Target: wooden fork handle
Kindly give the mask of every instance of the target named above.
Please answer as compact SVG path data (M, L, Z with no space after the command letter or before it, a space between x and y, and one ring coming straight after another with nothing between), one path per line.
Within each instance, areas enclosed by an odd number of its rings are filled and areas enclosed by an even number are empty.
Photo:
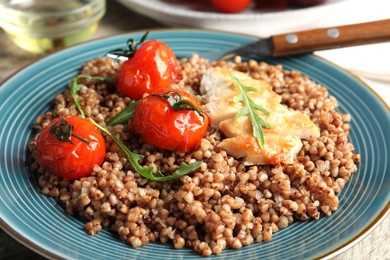
M350 25L332 27L298 32L272 36L271 39L273 46L273 56L277 57L282 56L298 54L321 50L352 46L390 41L390 19Z

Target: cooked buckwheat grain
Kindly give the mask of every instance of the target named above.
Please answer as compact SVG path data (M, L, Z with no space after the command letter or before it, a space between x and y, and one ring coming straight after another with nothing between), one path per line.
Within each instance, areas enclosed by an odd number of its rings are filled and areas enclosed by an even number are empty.
M222 139L220 131L210 128L195 150L187 154L162 150L142 142L138 137L125 132L123 124L106 128L117 136L134 152L145 155L143 164L157 168L166 174L174 171L182 161L189 163L199 159L204 162L197 171L170 182L158 183L145 179L133 170L121 151L111 138L106 137L107 153L103 164L94 168L90 176L74 181L64 181L49 173L35 162L31 166L31 170L40 176L38 184L43 194L58 198L69 214L82 216L86 222L85 227L88 234L95 235L103 228L108 228L131 246L136 248L153 241L172 242L175 248L191 247L202 255L220 254L225 248L239 248L271 239L274 232L289 225L293 222L319 218L321 214L330 215L339 207L337 195L357 169L356 162L360 162L360 156L354 153L354 147L348 140L350 116L337 112L338 102L328 94L326 87L317 84L297 71L284 71L281 65L273 66L253 60L245 62L238 56L233 62L221 61L211 63L195 54L189 59L182 59L180 79L173 87L190 91L201 103L202 97L198 92L201 76L206 69L212 66L232 68L268 82L275 92L282 96L282 102L289 107L307 114L321 130L320 139L303 140L303 147L293 165L273 166L257 166L245 167L240 161L229 156L216 146ZM110 85L96 81L87 81L79 93L79 99L86 115L102 125L126 107L132 100L119 94ZM39 133L54 117L79 114L68 89L53 98L54 110L37 117L34 129ZM80 74L114 78L119 65L110 60L99 58L85 63ZM35 139L29 146L35 160Z

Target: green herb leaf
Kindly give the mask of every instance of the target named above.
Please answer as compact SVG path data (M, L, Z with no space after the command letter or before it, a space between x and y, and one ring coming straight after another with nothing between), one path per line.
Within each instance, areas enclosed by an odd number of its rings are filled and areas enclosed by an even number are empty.
M89 118L90 121L101 131L110 136L123 152L135 170L142 176L150 180L160 182L167 181L175 179L192 172L201 166L202 162L198 161L190 164L182 163L179 169L178 169L170 175L164 175L159 171L153 173L154 167L142 167L138 162L143 159L144 155L137 154L132 152L121 142L119 138L112 134L106 129L101 126Z
M132 102L124 109L115 116L106 122L107 127L108 126L111 126L119 124L124 124L126 123L133 117L136 106L140 103L140 100L137 101L133 102Z
M200 167L202 163L200 160L190 164L187 164L183 162L177 170L170 175L163 175L160 171L154 172L154 167L144 167L139 164L139 161L145 157L143 155L137 154L132 152L123 144L119 138L112 134L105 128L96 123L92 118L88 118L99 130L110 136L123 152L135 170L142 176L153 181L161 182L175 179L192 172ZM86 118L80 104L77 98L77 93L82 87L84 85L79 83L79 80L84 79L105 81L108 78L99 77L95 77L83 75L79 76L73 81L71 89L71 94L76 106L79 110L81 117ZM131 110L134 110L138 102L133 102L128 106L132 106L124 113L126 114L125 118L131 115L129 119L130 119L132 115ZM120 120L124 120L121 117Z
M74 101L76 106L80 113L80 117L85 118L85 115L81 106L77 98L77 92L85 85L78 82L82 79L97 80L105 81L109 78L100 77L96 77L85 75L80 75L73 80L71 88L71 95Z
M260 146L263 147L265 143L264 137L263 128L271 128L271 126L262 118L256 113L256 110L260 111L266 115L269 115L269 111L260 105L254 103L252 99L248 96L248 92L258 92L258 89L251 87L242 85L240 81L237 78L230 74L231 78L232 76L234 86L236 86L239 91L239 94L233 98L233 102L242 102L244 106L243 108L239 110L235 117L238 118L244 115L248 115L251 120L253 132L253 135L257 140Z

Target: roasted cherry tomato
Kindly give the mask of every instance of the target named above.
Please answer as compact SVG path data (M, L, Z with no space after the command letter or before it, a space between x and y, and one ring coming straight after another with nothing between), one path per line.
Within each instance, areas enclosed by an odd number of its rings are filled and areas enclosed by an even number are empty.
M252 4L253 0L210 0L214 7L220 11L227 13L236 13L240 12L244 10L251 4Z
M130 44L136 44L132 41L128 42L130 51L128 53L127 51L129 59L122 64L119 70L117 78L117 88L119 92L134 99L138 100L142 98L145 93L149 94L158 88L170 86L176 79L178 75L178 61L172 50L164 43L156 40L150 40L140 45L142 46L138 49Z
M207 130L209 120L207 115L202 112L198 103L191 95L184 91L172 89L163 88L157 90L152 94L145 97L137 106L129 125L130 131L141 136L144 141L158 147L169 150L175 150L183 152L187 152L193 149L200 143L201 139L205 134Z
M101 165L105 157L106 151L106 146L105 141L100 131L87 119L76 116L69 116L54 119L44 128L37 138L37 145L36 150L38 163L49 170L52 174L57 175L65 180L73 180L90 175L95 165Z

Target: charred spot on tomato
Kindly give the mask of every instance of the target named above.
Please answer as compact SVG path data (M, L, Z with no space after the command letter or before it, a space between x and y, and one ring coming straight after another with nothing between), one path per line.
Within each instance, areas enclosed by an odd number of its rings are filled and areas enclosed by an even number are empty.
M59 122L57 122L50 127L50 133L55 136L58 141L63 142L68 142L72 144L73 144L72 139L71 141L70 137L73 136L77 138L87 144L91 143L86 139L78 135L73 133L74 126L70 124L63 118L61 118Z

